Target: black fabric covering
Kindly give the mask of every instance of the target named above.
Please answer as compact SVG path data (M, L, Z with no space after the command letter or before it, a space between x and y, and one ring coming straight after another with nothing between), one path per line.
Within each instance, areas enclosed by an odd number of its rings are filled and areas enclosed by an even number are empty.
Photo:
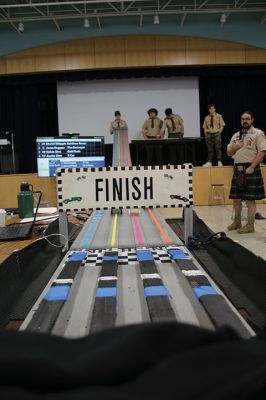
M23 320L26 316L45 287L54 272L58 266L63 255L60 248L54 247L44 240L40 240L35 242L23 249L14 253L5 260L0 266L0 327L5 326L9 320ZM49 226L46 232L46 235L58 233L58 221L54 221ZM76 236L78 231L74 224L69 224L70 235ZM59 240L57 236L53 236L48 239L55 244L59 245Z
M158 323L137 325L114 329L91 335L81 339L72 340L48 335L25 332L0 332L0 395L2 399L31 400L43 399L50 400L89 400L126 400L159 400L166 399L229 400L255 400L266 399L266 334L247 340L241 340L231 329L224 327L215 332L180 323Z
M266 325L266 262L239 244L228 238L213 239L206 241L213 233L201 219L194 213L194 230L195 240L202 243L198 249L194 249L193 253L235 306L236 308L241 309L245 312L245 317L255 330L263 329ZM169 224L175 232L182 230L182 222L175 220L168 220Z

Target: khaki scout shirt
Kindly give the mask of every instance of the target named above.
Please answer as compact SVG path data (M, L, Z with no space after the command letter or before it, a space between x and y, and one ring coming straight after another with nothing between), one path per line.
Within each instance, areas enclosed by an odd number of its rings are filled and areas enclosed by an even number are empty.
M126 121L122 120L114 120L116 121L112 121L110 125L110 132L112 133L114 129L121 129L128 130L128 127ZM119 123L119 128L118 125L118 121Z
M173 114L172 118L166 118L165 117L162 128L164 131L167 127L168 133L178 133L182 132L182 134L184 129L183 126L183 119L178 115ZM173 118L174 124L174 129L173 127L172 120Z
M266 139L263 131L260 130L251 126L247 133L242 135L243 147L236 151L236 153L232 156L235 164L240 163L252 163L260 151L266 151ZM240 138L240 132L238 132L233 135L229 144L228 145L229 150L235 142L236 143Z
M220 114L216 113L213 116L213 127L211 127L211 114L207 115L204 120L203 127L206 131L206 133L215 133L220 132L220 129L225 126L225 123L222 116Z
M156 137L160 132L162 125L162 121L160 118L156 117L153 119L153 123L154 127L152 129L152 119L150 118L147 119L144 123L142 128L146 135L146 136L151 137Z

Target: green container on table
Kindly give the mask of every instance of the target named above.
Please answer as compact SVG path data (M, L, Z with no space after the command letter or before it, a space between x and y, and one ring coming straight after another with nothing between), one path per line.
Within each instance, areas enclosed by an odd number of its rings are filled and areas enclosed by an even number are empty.
M26 183L28 182L22 182L20 186L20 191L17 196L19 217L22 218L26 218L33 217L34 213L33 189L33 185ZM31 186L31 191L30 189Z

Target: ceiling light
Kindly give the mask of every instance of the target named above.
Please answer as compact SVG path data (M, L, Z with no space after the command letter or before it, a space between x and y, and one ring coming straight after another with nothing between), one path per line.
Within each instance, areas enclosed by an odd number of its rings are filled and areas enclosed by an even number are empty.
M19 32L22 32L20 33L24 32L24 26L23 22L20 21L18 25L18 28Z
M226 23L227 17L228 16L224 13L222 13L220 19L221 24L222 24Z
M154 18L153 23L156 25L160 24L160 20L158 15L154 15Z
M88 18L85 18L84 21L84 28L89 28L90 26L90 22Z

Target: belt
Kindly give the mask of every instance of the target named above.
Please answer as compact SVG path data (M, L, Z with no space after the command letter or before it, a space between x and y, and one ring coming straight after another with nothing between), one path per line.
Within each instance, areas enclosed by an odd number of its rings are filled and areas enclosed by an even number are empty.
M238 163L234 165L234 170L240 172L245 173L246 169L250 167L251 163Z

